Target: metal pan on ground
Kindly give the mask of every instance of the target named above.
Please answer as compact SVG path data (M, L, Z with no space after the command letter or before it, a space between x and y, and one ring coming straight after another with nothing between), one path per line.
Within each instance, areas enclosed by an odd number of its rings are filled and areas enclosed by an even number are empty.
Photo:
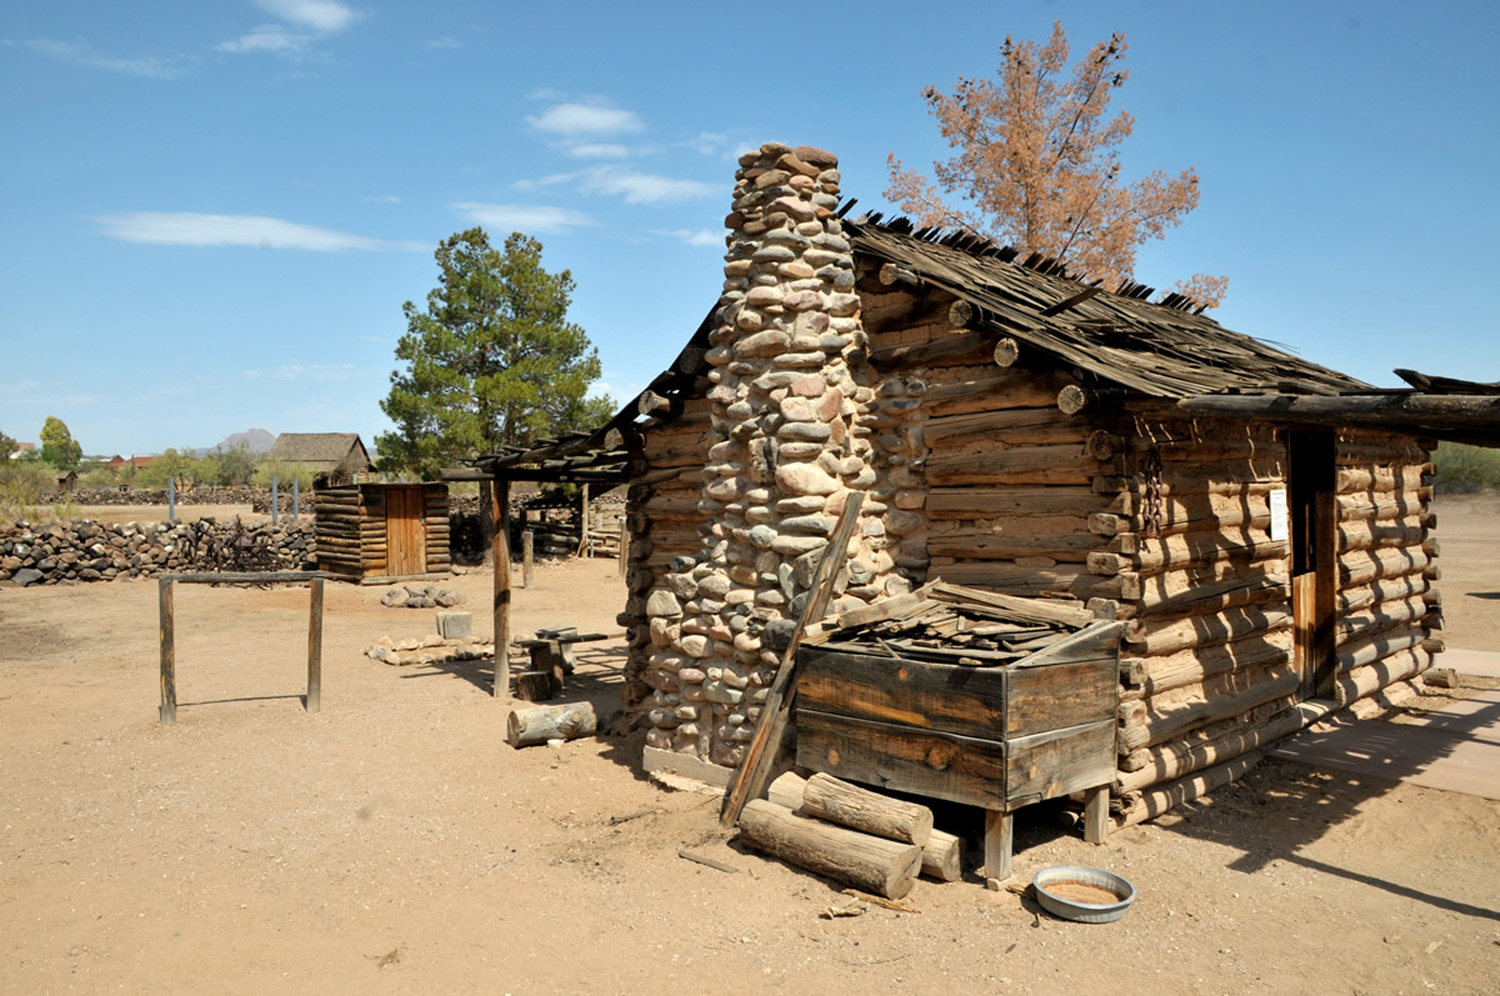
M1108 923L1123 917L1136 897L1136 890L1128 880L1111 872L1082 866L1053 866L1037 871L1033 881L1039 903L1049 912L1061 918L1083 923Z

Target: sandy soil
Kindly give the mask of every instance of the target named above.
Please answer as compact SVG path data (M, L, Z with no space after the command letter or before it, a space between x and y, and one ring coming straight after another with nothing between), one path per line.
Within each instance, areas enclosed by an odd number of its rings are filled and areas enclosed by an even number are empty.
M513 751L504 744L504 714L480 665L392 668L360 655L377 636L419 636L433 630L432 611L380 608L380 588L329 585L322 711L302 710L307 591L178 587L179 724L158 724L156 585L148 581L0 591L0 992L680 993L798 991L993 993L1159 992L1488 993L1500 990L1500 802L1269 761L1207 803L1090 846L1048 812L1025 811L1017 821L1017 880L1050 863L1088 863L1128 876L1141 896L1125 920L1103 927L1055 921L1020 897L967 882L917 885L907 913L873 907L861 916L825 920L820 913L845 899L831 883L738 849L716 823L717 798L660 788L639 771L640 733ZM1440 508L1450 643L1500 651L1500 568L1490 556L1500 535L1500 505L1492 501ZM536 590L515 593L518 630L563 623L612 632L623 589L610 560L539 567ZM616 693L619 644L595 644L571 691L609 709ZM453 582L482 614L490 577L477 571ZM940 814L939 825L978 837L980 815L964 809ZM728 874L679 858L685 848L737 867Z

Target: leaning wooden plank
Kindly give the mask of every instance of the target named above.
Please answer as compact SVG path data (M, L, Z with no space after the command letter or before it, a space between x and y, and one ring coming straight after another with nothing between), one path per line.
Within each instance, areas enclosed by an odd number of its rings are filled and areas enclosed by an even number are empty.
M838 880L875 894L895 899L910 892L921 866L921 848L914 844L897 842L795 815L789 810L757 798L745 804L738 820L742 841L750 846L795 865Z
M507 741L513 748L541 743L554 739L569 740L595 733L597 720L592 704L588 702L574 702L514 709L507 718Z
M834 618L841 628L863 625L882 621L909 618L927 608L929 592L933 586L931 583L908 593L879 600L868 605L849 610Z
M805 786L801 810L808 815L892 840L924 846L933 829L933 813L928 807L895 799L854 785L820 771L810 778Z
M747 801L758 795L780 748L792 704L797 653L802 632L809 622L823 618L839 574L844 569L848 544L858 520L864 497L863 492L850 492L832 538L822 552L815 572L812 596L807 599L772 684L753 738L747 746L742 763L727 790L720 816L721 825L733 827Z

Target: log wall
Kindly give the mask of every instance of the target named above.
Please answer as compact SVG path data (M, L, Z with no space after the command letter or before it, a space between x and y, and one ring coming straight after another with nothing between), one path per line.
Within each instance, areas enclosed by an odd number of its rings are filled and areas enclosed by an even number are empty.
M616 621L626 628L629 649L624 700L628 710L648 713L656 746L670 748L683 719L679 714L682 703L680 682L676 672L651 665L652 652L669 642L669 622L662 620L653 625L646 612L652 590L663 587L675 561L696 562L709 516L700 505L703 468L708 450L716 441L710 415L712 404L704 397L688 400L679 419L649 431L639 442L637 471L627 492L625 512L629 538L626 569L627 605Z
M1272 537L1271 492L1288 490L1287 432L1274 426L1219 419L1149 418L1116 407L1091 408L1075 377L1006 340L985 340L945 319L942 293L904 286L880 291L874 267L862 271L871 362L890 383L921 384L920 408L905 417L918 442L903 473L904 504L924 521L909 534L924 540L927 575L1015 594L1109 600L1127 623L1112 809L1121 824L1147 818L1242 773L1259 748L1302 727L1306 719L1296 705L1307 696L1295 656L1290 544ZM1334 703L1342 706L1427 668L1441 629L1440 608L1428 585L1433 573L1428 452L1408 436L1348 431L1336 436L1337 542ZM871 322L879 315L920 316L913 324ZM920 565L923 551L908 548L907 563Z
M1096 565L1133 569L1141 581L1141 597L1121 605L1120 616L1129 619L1122 662L1122 699L1117 744L1120 757L1111 808L1122 825L1146 819L1243 773L1258 749L1301 728L1305 720L1296 705L1307 697L1295 654L1290 549L1271 537L1270 493L1288 487L1284 429L1213 421L1137 421L1125 433L1132 456L1125 479L1103 485L1118 488L1120 512L1094 522L1095 528L1136 549L1129 558L1094 557ZM1337 565L1332 707L1348 704L1426 669L1440 624L1435 595L1427 590L1436 548L1426 533L1431 522L1428 453L1411 438L1345 430L1335 441ZM1178 451L1216 454L1211 462L1173 460Z
M388 576L386 498L388 485L368 483L319 489L315 506L316 558L320 569L334 576L354 581ZM429 482L423 486L424 523L427 573L439 573L451 571L449 505L447 485Z

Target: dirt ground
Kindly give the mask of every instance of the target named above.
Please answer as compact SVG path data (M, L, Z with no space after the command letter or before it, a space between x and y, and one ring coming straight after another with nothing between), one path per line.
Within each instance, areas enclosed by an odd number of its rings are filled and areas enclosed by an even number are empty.
M717 797L661 788L640 772L640 733L515 750L504 745L504 707L490 696L487 665L391 668L360 655L378 637L432 633L433 611L381 608L381 589L329 584L321 712L304 712L306 589L177 588L179 719L175 728L157 723L157 585L148 581L0 591L0 992L443 993L885 992L1492 993L1500 990L1500 802L1269 760L1208 802L1088 846L1051 813L1023 811L1017 824L1016 880L1056 862L1104 866L1131 879L1140 897L1122 922L1094 927L1055 920L1012 892L987 893L972 869L964 883L920 882L907 901L920 913L871 908L862 915L827 920L819 914L845 899L832 883L742 850L716 825ZM1449 644L1500 652L1500 500L1444 502L1439 510ZM613 633L624 590L611 560L539 566L536 590L515 593L517 631L561 623ZM620 643L593 644L570 692L613 709L620 656ZM487 636L488 573L455 578ZM964 808L940 814L939 826L978 837L980 814ZM683 848L733 865L729 874L678 857Z

